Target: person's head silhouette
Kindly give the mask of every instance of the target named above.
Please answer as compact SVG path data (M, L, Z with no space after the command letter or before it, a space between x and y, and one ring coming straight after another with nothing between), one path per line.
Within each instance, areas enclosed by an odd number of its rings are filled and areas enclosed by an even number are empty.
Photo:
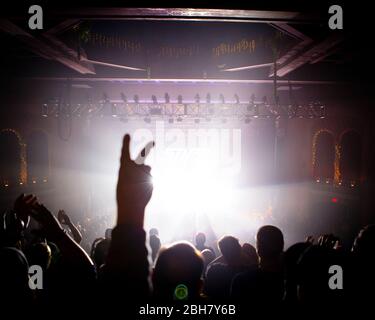
M186 287L188 291L188 299L195 299L199 297L202 285L201 279L203 268L203 259L200 252L193 247L189 242L179 242L160 250L155 266L153 274L153 283L155 298L162 300L173 300L175 291L178 286L182 285Z

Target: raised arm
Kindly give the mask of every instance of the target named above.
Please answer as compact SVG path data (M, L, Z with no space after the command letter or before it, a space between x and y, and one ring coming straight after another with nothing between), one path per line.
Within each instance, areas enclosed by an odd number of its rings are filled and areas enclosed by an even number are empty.
M132 292L132 296L134 300L141 300L150 294L150 289L148 280L149 272L148 254L146 244L146 236L143 226L145 209L151 197L153 189L151 181L150 167L140 163L142 159L146 156L153 143L148 144L136 161L133 161L130 156L130 135L125 135L122 148L117 188L117 203L118 207L117 220L117 224L112 233L111 245L108 253L104 275L107 285L110 284L112 288L127 288L127 292Z
M71 220L64 210L59 210L58 215L58 221L62 224L67 225L70 230L74 239L79 245L82 240L82 236L79 230L78 229Z

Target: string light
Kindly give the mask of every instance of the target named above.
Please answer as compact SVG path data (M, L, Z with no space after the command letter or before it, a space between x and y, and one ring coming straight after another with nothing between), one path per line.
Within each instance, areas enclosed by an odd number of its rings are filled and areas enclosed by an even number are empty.
M333 136L334 136L332 132L330 130L326 129L320 129L314 134L313 138L312 147L312 175L316 174L315 173L316 164L317 160L317 142L319 135L325 132ZM333 179L334 184L339 184L339 183L341 179L340 164L341 152L340 147L338 143L335 143L335 147L334 172L334 181ZM325 183L329 183L329 181L327 182Z
M26 183L27 181L27 171L26 152L26 144L23 140L21 135L15 130L10 128L8 128L0 131L0 133L11 133L17 136L19 147L20 145L20 166L19 179L22 183Z

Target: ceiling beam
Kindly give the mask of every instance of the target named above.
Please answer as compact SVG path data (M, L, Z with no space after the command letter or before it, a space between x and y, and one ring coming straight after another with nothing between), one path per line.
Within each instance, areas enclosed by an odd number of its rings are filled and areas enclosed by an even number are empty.
M269 79L215 79L185 78L186 79L178 78L159 78L155 79L143 78L134 78L112 77L69 77L69 80L73 82L115 82L119 83L124 82L167 83L204 83L208 84L213 83L220 83L257 84L274 84L273 80ZM345 84L344 82L332 81L308 80L278 80L277 83L281 85L284 84L312 85L330 85ZM45 81L65 81L68 79L65 77L32 77L28 78L22 78L26 80Z
M273 23L285 23L289 22L298 23L315 23L321 21L321 16L311 13L310 14L290 11L245 10L221 9L164 8L85 8L67 9L61 8L61 9L49 12L49 17L53 18L58 17L77 19L94 20L129 20L133 19L152 20L182 20L205 21L229 21L250 22Z
M63 21L57 24L53 27L49 29L44 33L46 34L58 34L63 32L77 25L80 21L80 19L64 19Z
M302 42L293 48L285 55L278 60L278 65L277 76L282 77L295 70L305 64L315 61L324 55L335 47L339 43L345 39L342 33L333 33L323 41L317 42L311 44L306 40ZM269 75L270 77L274 75L274 70L271 70Z
M79 60L75 51L71 49L51 35L44 36L43 38L38 38L28 33L7 19L0 19L0 30L1 30L15 37L27 46L29 50L44 58L57 61L70 68L82 74L95 74L94 68L89 64Z

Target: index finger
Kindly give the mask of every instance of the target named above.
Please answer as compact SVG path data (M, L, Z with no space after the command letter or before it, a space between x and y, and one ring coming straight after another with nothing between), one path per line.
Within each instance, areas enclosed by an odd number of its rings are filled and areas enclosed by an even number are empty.
M123 139L123 142L121 154L121 163L125 162L129 162L131 161L130 152L130 135L128 134L126 134Z

